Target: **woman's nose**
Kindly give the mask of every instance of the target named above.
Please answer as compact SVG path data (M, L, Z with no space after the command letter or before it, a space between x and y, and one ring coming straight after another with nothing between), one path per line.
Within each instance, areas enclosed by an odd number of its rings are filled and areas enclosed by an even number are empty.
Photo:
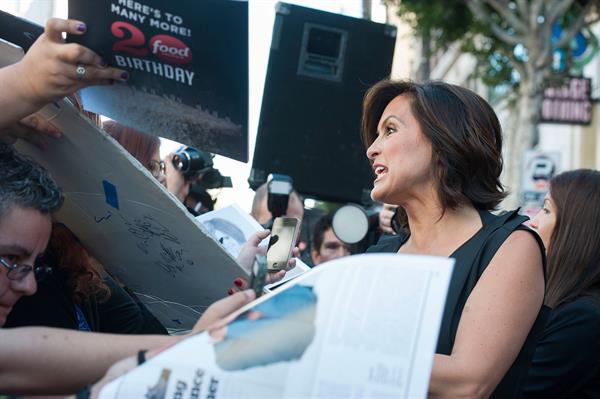
M366 154L368 159L373 160L379 153L379 143L377 138L369 147L367 150Z
M26 275L23 279L19 280L12 281L11 286L12 290L22 295L27 295L25 296L33 295L37 290L37 283L34 272L30 272L30 273Z
M165 173L161 171L158 177L158 179L159 183L166 187L166 175Z
M537 229L539 225L538 220L539 213L537 213L530 221L528 225L530 225L528 226L534 229Z

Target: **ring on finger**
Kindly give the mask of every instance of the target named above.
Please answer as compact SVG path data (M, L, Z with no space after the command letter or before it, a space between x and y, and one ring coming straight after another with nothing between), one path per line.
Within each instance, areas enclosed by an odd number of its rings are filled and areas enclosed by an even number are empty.
M83 80L85 77L86 73L86 69L84 65L82 64L78 64L76 68L76 75L78 80Z

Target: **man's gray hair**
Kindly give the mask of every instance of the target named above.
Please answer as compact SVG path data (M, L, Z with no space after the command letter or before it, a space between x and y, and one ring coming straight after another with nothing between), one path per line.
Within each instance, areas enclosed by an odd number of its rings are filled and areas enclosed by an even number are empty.
M18 153L11 145L0 144L0 217L4 216L6 212L14 206L18 206L34 209L44 214L49 214L59 209L63 201L62 193L57 184L51 177L47 170L31 159Z

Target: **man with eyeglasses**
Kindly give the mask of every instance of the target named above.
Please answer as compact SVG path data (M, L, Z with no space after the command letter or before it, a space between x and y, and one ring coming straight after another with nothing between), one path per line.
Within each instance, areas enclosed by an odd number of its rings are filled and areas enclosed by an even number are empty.
M100 379L112 364L141 350L164 347L178 342L182 337L142 335L119 335L94 333L38 327L26 327L11 329L0 329L0 393L21 395L50 394L70 394ZM36 259L44 252L51 233L51 214L60 207L62 200L61 192L46 170L31 160L19 154L10 145L0 144L0 327L2 327L13 306L22 296L34 294L37 288L36 278L48 271L45 266L36 263ZM194 332L203 330L209 325L254 299L253 290L247 290L236 294L215 303L208 308L194 328Z

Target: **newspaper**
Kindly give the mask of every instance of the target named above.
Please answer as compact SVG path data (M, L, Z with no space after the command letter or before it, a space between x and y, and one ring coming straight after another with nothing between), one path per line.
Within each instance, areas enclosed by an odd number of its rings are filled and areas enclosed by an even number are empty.
M263 227L251 216L245 212L237 204L232 205L199 215L196 218L217 241L222 245L225 250L235 258L237 257L243 244L256 232L263 230ZM296 266L287 272L285 276L282 280L265 286L265 291L268 292L272 289L298 276L311 269L310 267L299 258L295 258ZM269 239L267 238L260 243L260 247L267 247Z
M446 258L390 254L368 254L337 259L312 270L276 291L260 298L232 316L230 322L185 340L103 387L99 399L162 398L224 398L239 399L262 398L422 398L426 396L442 313L454 260Z

